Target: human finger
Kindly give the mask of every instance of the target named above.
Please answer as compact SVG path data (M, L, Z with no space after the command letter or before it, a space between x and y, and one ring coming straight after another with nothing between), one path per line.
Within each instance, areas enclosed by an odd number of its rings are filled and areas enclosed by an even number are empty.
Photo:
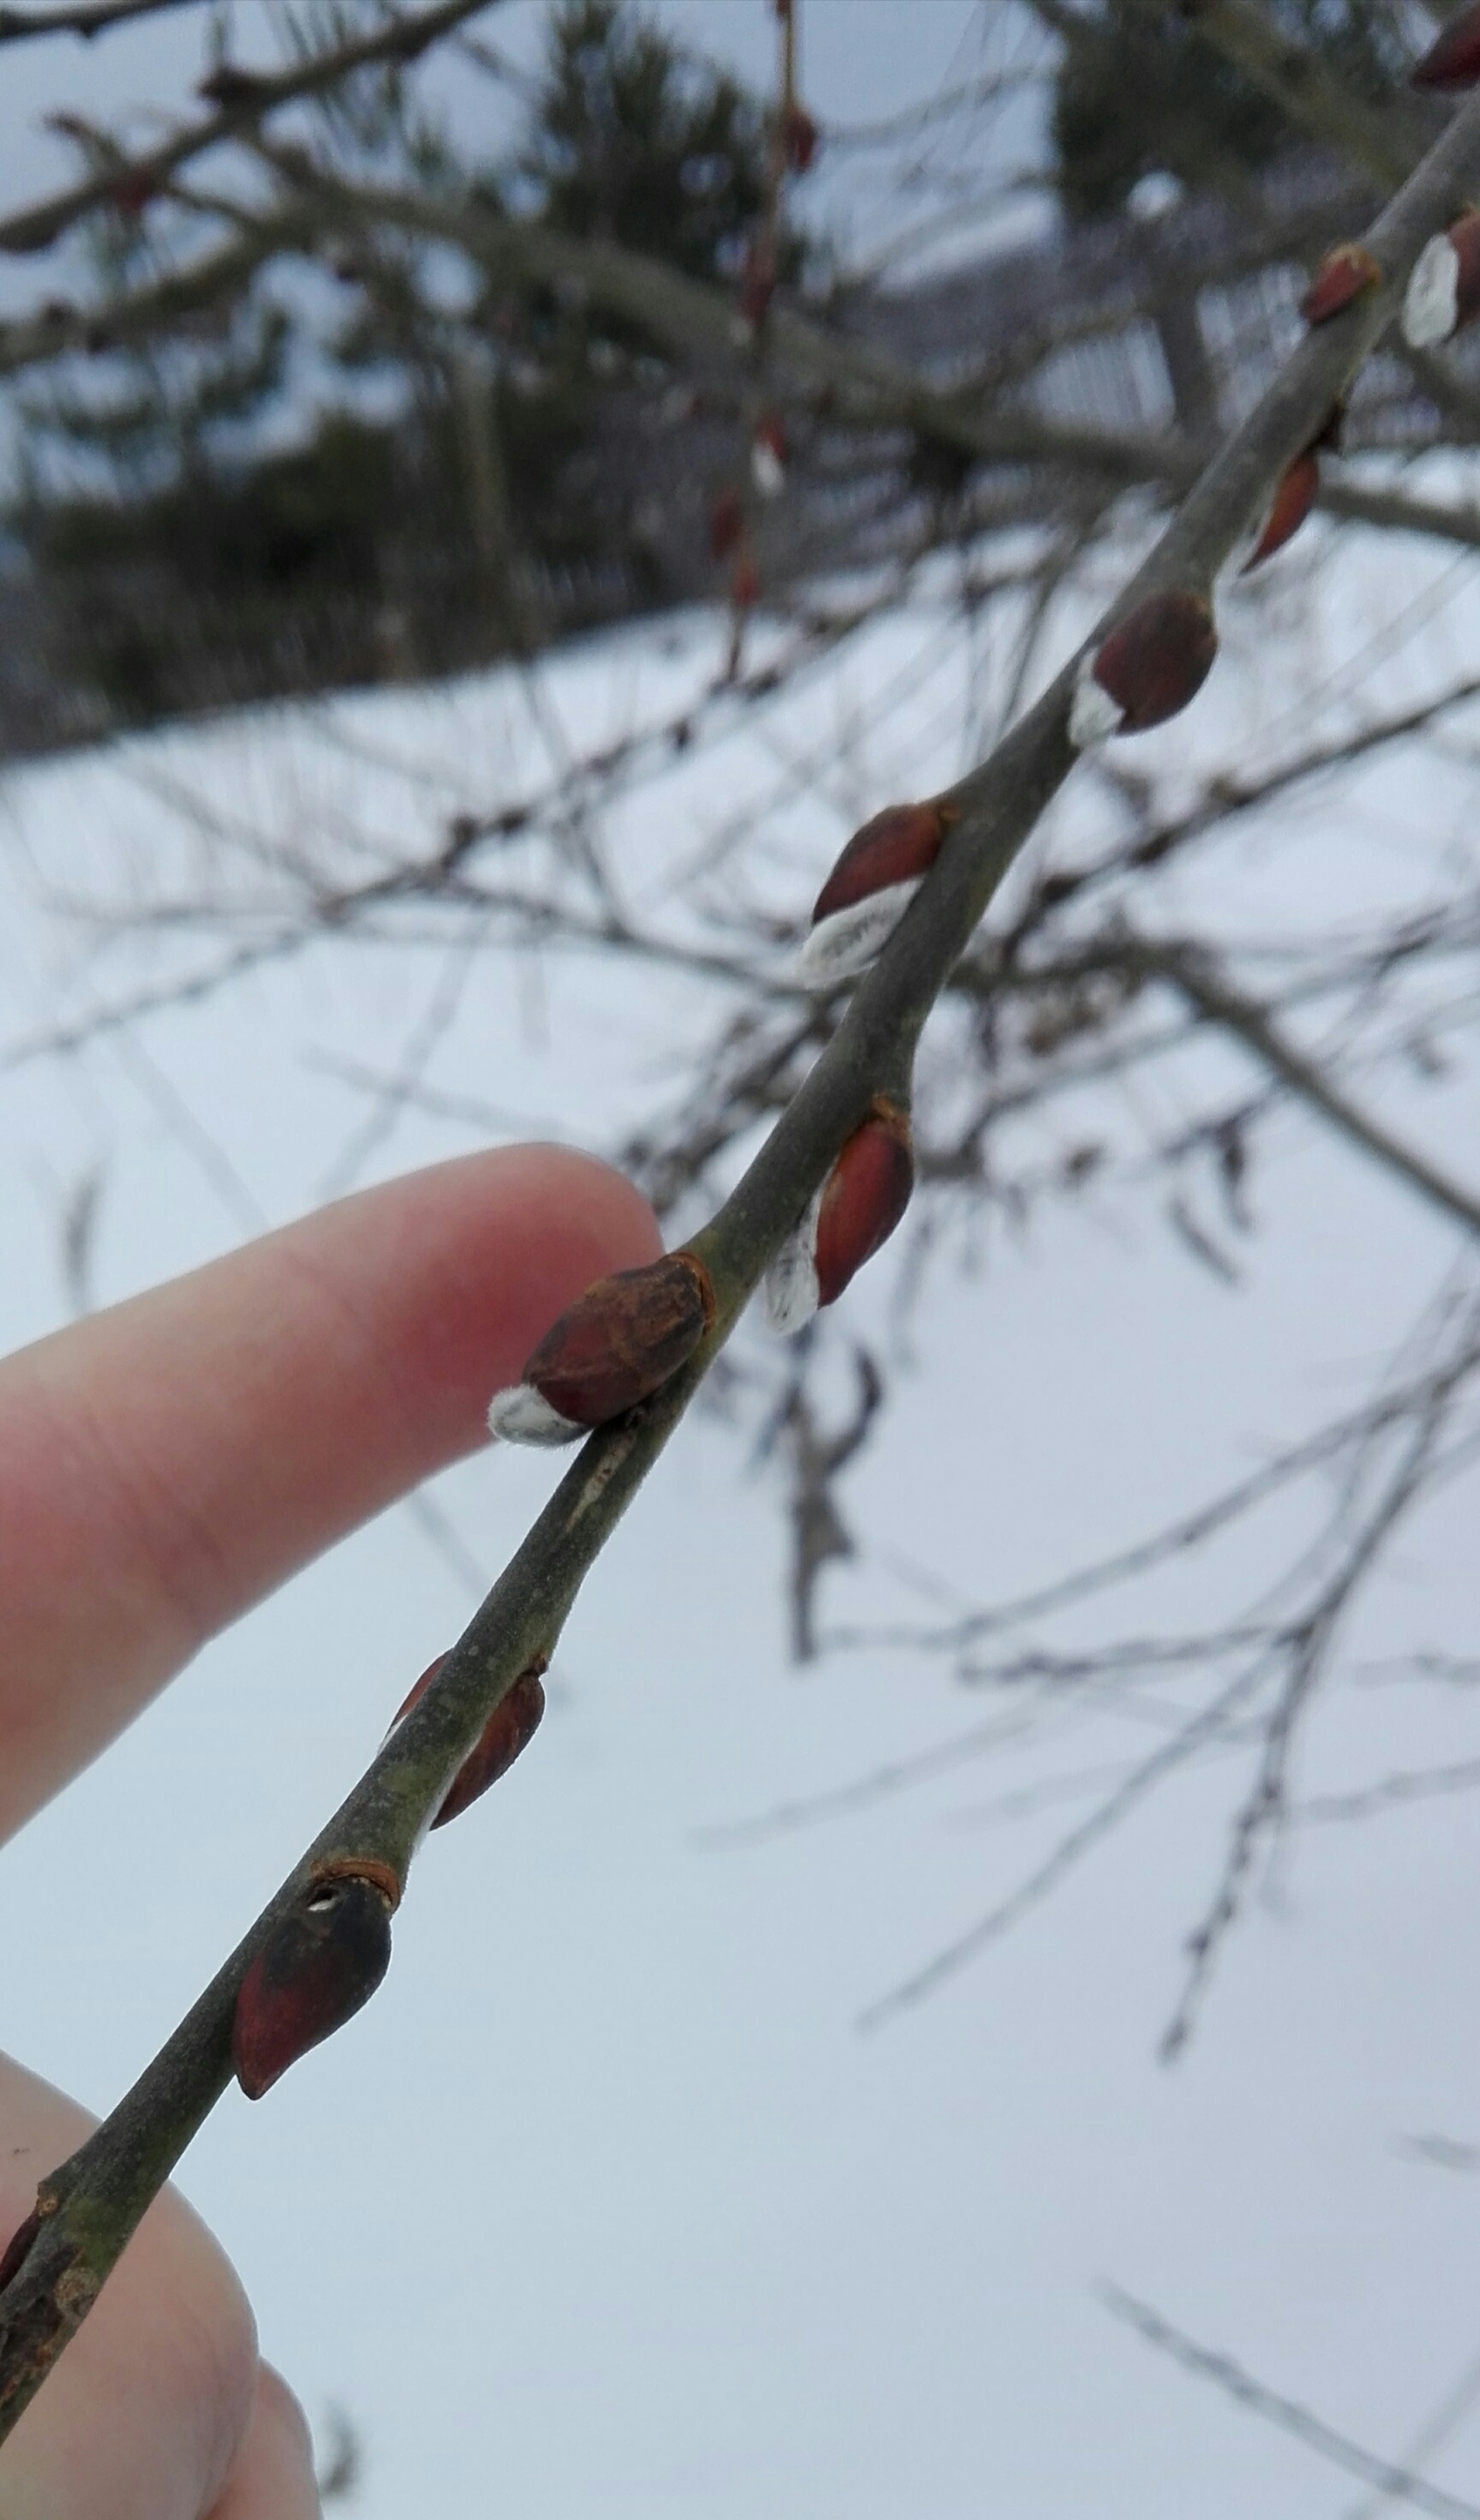
M316 2484L311 2440L299 2403L276 2370L265 2363L258 2365L257 2384L247 2424L224 2491L207 2515L205 2520L319 2520L322 2506Z
M336 1539L484 1438L483 1409L566 1303L605 1270L648 1261L660 1245L647 1201L611 1169L568 1150L546 1147L497 1150L436 1166L344 1200L180 1280L48 1337L0 1365L0 1838L13 1829L105 1745L199 1645Z
M252 2415L258 2368L254 2320L235 2272L213 2238L176 2190L165 2187L150 2207L95 2306L0 2450L0 2512L5 2520L200 2520L226 2487ZM94 2123L74 2102L11 2060L0 2056L0 2246L30 2212L39 2181L82 2142ZM281 2520L316 2507L287 2502Z

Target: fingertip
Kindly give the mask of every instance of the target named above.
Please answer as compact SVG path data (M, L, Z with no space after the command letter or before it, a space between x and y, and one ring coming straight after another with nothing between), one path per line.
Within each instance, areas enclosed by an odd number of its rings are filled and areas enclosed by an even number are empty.
M204 2520L317 2520L322 2508L315 2471L312 2437L299 2401L276 2369L265 2362L259 2365L252 2407L232 2470L219 2499L212 2504Z

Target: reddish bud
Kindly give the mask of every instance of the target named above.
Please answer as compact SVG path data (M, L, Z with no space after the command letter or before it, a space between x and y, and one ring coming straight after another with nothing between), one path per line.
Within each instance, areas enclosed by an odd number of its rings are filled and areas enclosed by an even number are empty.
M937 802L886 808L851 836L816 901L811 929L801 951L801 976L816 985L830 986L864 969L894 929L937 855L952 813Z
M1253 548L1240 572L1246 574L1287 544L1309 514L1319 490L1320 471L1317 456L1308 449L1293 460L1279 479Z
M1429 348L1446 340L1480 313L1480 212L1470 211L1425 244L1415 260L1406 290L1401 319L1404 338L1412 348Z
M741 552L736 562L731 579L731 601L737 610L746 610L754 607L760 597L760 584L759 573L753 556L747 552Z
M1348 242L1329 250L1322 261L1301 303L1301 312L1309 326L1314 328L1335 316L1367 291L1382 282L1383 274L1380 266L1366 247Z
M793 172L802 173L809 171L815 161L820 144L819 128L813 116L802 107L793 104L787 115L784 135L786 162Z
M910 1125L907 1114L879 1096L872 1104L870 1115L844 1146L825 1187L817 1220L815 1262L821 1305L833 1302L858 1271L894 1232L905 1212L915 1184Z
M885 886L922 876L934 863L945 835L946 817L938 803L929 802L886 807L861 827L846 843L817 898L813 912L814 923Z
M717 494L710 509L709 533L711 554L716 562L723 561L733 552L740 539L744 526L743 507L739 493L733 488L725 488Z
M1069 739L1080 746L1112 733L1137 733L1166 721L1189 702L1208 676L1218 646L1211 609L1203 596L1183 590L1171 590L1146 597L1109 635L1081 670L1070 712Z
M561 1443L627 1411L651 1395L692 1356L714 1319L714 1295L706 1268L693 1253L680 1249L645 1267L617 1273L601 1280L564 1312L527 1360L520 1384L495 1394L488 1413L491 1431L514 1441Z
M1452 18L1412 70L1410 79L1415 87L1443 92L1458 91L1473 85L1480 76L1480 5L1472 5Z
M367 2002L384 1977L390 1958L390 1915L394 1901L387 1868L328 1868L310 1883L273 1929L249 1965L238 1995L232 2033L232 2057L240 2085L249 2098L258 2099L301 2054L328 2038Z
M526 1747L543 1718L546 1697L540 1677L545 1667L543 1660L518 1675L489 1718L477 1742L459 1770L430 1825L439 1828L457 1817L500 1779ZM423 1695L448 1658L444 1652L426 1668L399 1707L390 1729L392 1732Z
M864 1121L846 1142L827 1180L768 1271L765 1285L766 1312L771 1328L784 1335L802 1328L820 1307L833 1303L857 1273L893 1233L905 1212L913 1190L914 1171L909 1115L885 1098L875 1097Z

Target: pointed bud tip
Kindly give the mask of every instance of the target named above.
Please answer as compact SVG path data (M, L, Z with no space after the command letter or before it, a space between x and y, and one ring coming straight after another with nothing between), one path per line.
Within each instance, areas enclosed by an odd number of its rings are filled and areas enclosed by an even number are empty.
M474 1748L459 1770L431 1824L434 1829L451 1822L492 1787L505 1775L529 1744L546 1711L546 1695L538 1668L531 1667L516 1678L490 1717Z
M233 2023L232 2053L236 2077L248 2099L260 2098L300 2055L327 2039L366 2003L383 1978L389 1963L391 1903L378 1879L346 1871L312 1880L270 1933L247 1970L238 1995Z
M1242 564L1241 575L1253 571L1290 541L1308 516L1317 498L1320 481L1319 462L1315 454L1308 449L1294 459L1280 478L1248 556Z
M1367 247L1348 242L1330 249L1321 262L1301 302L1301 312L1308 326L1314 328L1333 318L1364 293L1383 281L1382 269Z
M821 1306L830 1306L900 1225L915 1187L912 1137L908 1114L884 1097L876 1097L866 1119L845 1143L825 1185L816 1220L815 1263Z
M886 807L858 829L843 847L817 898L812 916L815 923L885 888L920 878L933 865L942 845L950 815L940 803L926 802Z

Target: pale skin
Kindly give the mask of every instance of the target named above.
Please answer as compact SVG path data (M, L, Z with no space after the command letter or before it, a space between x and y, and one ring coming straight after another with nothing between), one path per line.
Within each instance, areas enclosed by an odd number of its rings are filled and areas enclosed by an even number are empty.
M641 1195L604 1165L557 1148L531 1147L464 1158L350 1198L171 1284L94 1317L0 1363L0 1837L11 1833L103 1749L210 1637L347 1531L485 1439L482 1411L567 1301L605 1271L648 1261L661 1241ZM306 2426L289 2387L259 2359L251 2311L225 2254L178 2194L168 2189L154 2204L90 2318L0 2453L0 2520L306 2520L319 2509ZM0 2058L0 2246L29 2210L38 2179L74 2148L91 2122L80 2108L16 2063ZM383 1674L389 1704L415 1674Z

